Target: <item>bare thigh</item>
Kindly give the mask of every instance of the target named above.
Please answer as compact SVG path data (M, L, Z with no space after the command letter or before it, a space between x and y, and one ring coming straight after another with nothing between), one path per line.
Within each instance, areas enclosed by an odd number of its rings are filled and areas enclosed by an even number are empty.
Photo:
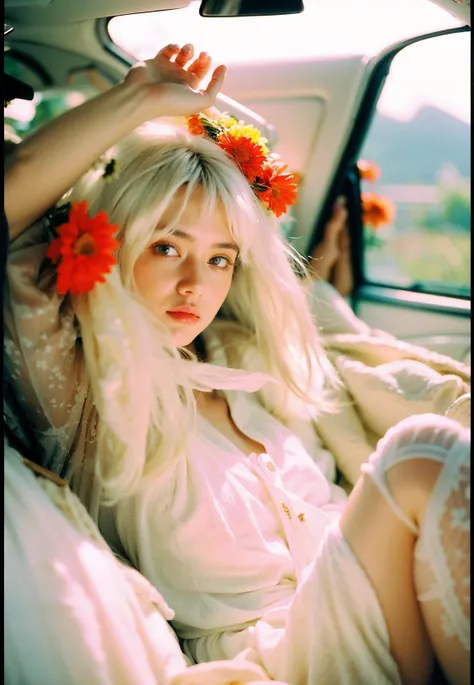
M392 654L398 665L402 682L406 685L420 685L428 682L433 666L433 652L417 599L414 581L414 549L417 538L396 516L368 475L363 475L352 492L341 520L341 530L371 582L385 618L390 638ZM423 493L414 487L405 489L407 502L397 501L408 515L415 503L423 499ZM392 493L396 493L397 479L406 478L404 463L393 468L387 475L387 482Z

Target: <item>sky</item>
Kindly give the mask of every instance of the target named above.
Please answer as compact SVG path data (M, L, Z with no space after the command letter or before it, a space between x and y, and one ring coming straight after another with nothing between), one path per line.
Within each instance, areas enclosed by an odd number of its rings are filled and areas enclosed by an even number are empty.
M423 33L460 26L461 22L428 0L305 0L305 11L299 15L219 19L201 18L198 13L199 2L192 2L189 7L177 10L120 17L110 21L109 28L112 39L137 59L149 58L162 46L170 42L183 44L192 41L197 51L206 50L212 55L215 64L226 63L231 68L233 63L281 60L290 57L297 59L354 54L376 55L394 42ZM377 107L382 113L401 119L410 119L422 106L430 105L438 107L466 122L470 122L470 35L467 33L419 43L398 55Z

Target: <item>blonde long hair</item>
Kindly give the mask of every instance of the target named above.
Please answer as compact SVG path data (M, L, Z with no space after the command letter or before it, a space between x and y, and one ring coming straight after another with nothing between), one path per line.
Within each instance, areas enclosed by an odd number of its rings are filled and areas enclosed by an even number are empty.
M310 309L307 289L294 272L294 264L304 271L300 258L284 241L277 223L263 208L238 168L216 144L174 126L149 123L119 143L112 153L119 171L107 184L96 170L86 175L70 190L69 201L87 199L90 213L107 212L110 222L119 226L118 238L121 244L118 261L106 283L96 287L90 294L74 298L73 306L81 325L84 355L100 420L97 453L97 466L107 499L110 503L132 492L142 477L166 466L186 449L187 437L182 425L189 425L190 435L195 407L193 391L200 384L195 380L196 362L184 361L179 350L175 349L168 333L149 312L136 293L133 274L136 260L149 243L165 210L184 187L182 210L195 190L202 187L205 200L202 212L212 212L218 202L224 208L232 236L241 251L229 294L221 312L233 332L225 345L235 350L229 357L237 365L242 365L249 348L257 353L261 370L271 373L280 383L281 393L262 394L262 402L272 412L284 421L296 399L317 410L325 406L324 386L333 380ZM179 221L179 213L163 232L171 232Z

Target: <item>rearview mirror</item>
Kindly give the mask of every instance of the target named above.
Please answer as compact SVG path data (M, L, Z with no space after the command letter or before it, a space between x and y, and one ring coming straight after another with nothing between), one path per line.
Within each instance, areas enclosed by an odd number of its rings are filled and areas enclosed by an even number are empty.
M204 17L223 17L246 16L279 15L301 13L304 9L303 0L203 0L200 7L199 14Z

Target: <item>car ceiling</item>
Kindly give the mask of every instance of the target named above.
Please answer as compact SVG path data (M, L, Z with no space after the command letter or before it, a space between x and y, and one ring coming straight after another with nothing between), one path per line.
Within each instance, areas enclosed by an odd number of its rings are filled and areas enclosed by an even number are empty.
M97 18L108 17L133 13L148 12L181 8L188 6L192 0L79 0L26 0L4 0L5 18L14 25L21 26L44 24L62 24L79 22ZM435 3L463 21L470 25L470 0L427 0ZM307 2L316 0L305 0Z
M41 0L5 0L4 4L5 10L5 19L15 26L22 26L42 24L59 24L74 23L93 19L134 13L147 12L182 8L188 6L192 0Z

